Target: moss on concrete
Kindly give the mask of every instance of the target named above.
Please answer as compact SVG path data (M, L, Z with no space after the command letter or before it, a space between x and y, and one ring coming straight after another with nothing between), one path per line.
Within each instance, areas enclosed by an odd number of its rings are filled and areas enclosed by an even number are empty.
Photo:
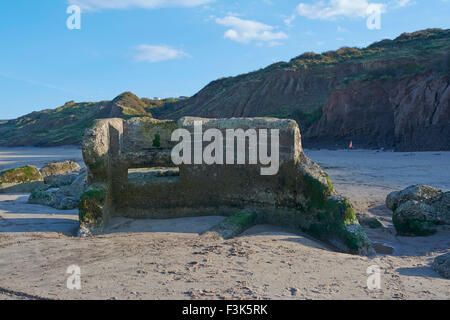
M358 223L355 212L353 208L347 199L337 198L328 198L324 203L322 207L317 209L317 216L315 220L305 231L315 237L330 243L338 247L342 250L351 253L367 255L373 253L372 245L370 241L362 228ZM346 247L341 247L342 243Z
M106 196L105 191L105 187L101 185L92 186L81 196L78 207L79 211L79 221L82 226L97 226L101 224L103 220L103 209L105 202Z
M324 207L326 200L331 194L333 190L333 185L329 183L327 185L323 184L317 179L307 174L303 174L304 189L305 195L309 200L309 204L310 208L320 208ZM331 181L328 177L329 182Z
M240 234L254 224L257 218L257 214L253 212L242 211L231 216L226 218L226 219L212 229L211 231L216 232L224 239L229 239L234 237Z

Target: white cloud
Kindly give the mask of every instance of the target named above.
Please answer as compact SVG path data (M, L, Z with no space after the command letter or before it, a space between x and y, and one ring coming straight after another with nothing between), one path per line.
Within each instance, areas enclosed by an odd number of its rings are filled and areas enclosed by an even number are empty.
M71 4L80 6L82 9L90 11L105 9L125 9L134 7L139 8L152 9L166 7L193 7L213 2L215 0L67 0Z
M279 45L279 40L287 39L288 37L285 33L281 32L277 32L273 31L275 28L269 25L264 24L256 21L249 20L245 20L232 16L228 16L224 18L217 18L215 23L231 28L225 32L224 37L238 42L244 43L248 43L252 41L267 42L271 45Z
M300 3L297 7L296 11L298 15L306 17L311 19L332 20L338 17L357 17L362 18L367 17L369 8L375 9L385 13L386 9L386 5L382 3L370 3L366 0L330 0L328 1L318 1L314 4L310 4Z
M134 52L133 54L135 62L146 62L153 63L170 60L179 59L185 57L190 57L188 54L181 50L178 50L166 45L149 45L143 44L134 48Z

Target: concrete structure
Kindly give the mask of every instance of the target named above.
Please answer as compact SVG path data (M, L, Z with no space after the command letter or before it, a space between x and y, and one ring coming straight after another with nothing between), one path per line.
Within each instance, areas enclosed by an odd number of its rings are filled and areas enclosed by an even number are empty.
M353 210L347 200L334 194L332 184L325 172L316 164L305 156L302 150L300 130L295 121L263 118L245 119L210 119L184 118L178 121L164 121L147 118L134 118L129 120L117 119L100 120L84 134L83 155L88 171L89 188L80 201L80 220L83 226L100 228L114 217L141 218L171 218L208 215L218 215L231 216L237 212L256 212L257 222L270 223L305 231L316 237L324 240L343 251L364 254L372 253L371 244L357 221ZM203 130L218 129L225 137L228 129L255 129L261 139L260 129L279 130L279 172L275 175L267 176L261 175L262 164L248 164L251 149L246 149L246 164L230 165L182 164L178 167L172 162L171 153L177 142L171 142L172 133L179 128L186 129L192 136L192 145L201 138L194 134L194 122L202 121ZM224 155L231 151L223 141ZM259 139L258 149L264 147ZM212 142L203 142L204 148Z

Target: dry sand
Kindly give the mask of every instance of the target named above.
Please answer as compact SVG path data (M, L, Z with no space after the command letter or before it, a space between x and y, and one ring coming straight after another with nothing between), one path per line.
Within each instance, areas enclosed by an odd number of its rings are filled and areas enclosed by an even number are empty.
M450 229L443 226L435 236L423 238L396 237L392 224L391 213L384 207L384 199L389 192L417 183L425 183L448 190L450 186L450 153L392 153L368 151L323 151L307 151L310 157L321 164L331 176L338 191L349 197L360 216L377 216L386 228L374 230L365 229L374 242L394 249L392 254L368 258L334 252L321 243L301 234L293 234L274 226L257 225L239 237L228 241L203 237L199 234L221 221L222 217L208 217L167 220L140 220L115 219L105 235L93 238L79 238L72 236L77 227L77 211L60 211L45 207L26 204L27 195L0 195L0 299L228 299L450 299L450 281L442 278L431 269L430 265L434 257L450 250ZM25 149L15 150L0 150L0 165L17 163L41 165L44 161L42 155L53 157L49 149L33 150L36 157L20 158L31 153ZM67 268L71 265L81 266L82 290L70 290L66 288ZM367 288L367 267L377 264L381 269L381 289L372 291ZM58 159L79 157L79 150L67 148L63 150L53 149ZM8 151L8 159L3 156Z

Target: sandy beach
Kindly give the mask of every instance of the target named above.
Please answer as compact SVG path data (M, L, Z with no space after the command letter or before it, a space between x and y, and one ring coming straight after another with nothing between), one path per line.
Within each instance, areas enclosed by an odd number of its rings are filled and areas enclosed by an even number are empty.
M360 217L375 216L384 224L382 229L365 228L368 235L377 247L378 256L370 258L339 253L301 233L295 234L273 226L257 225L235 239L223 240L199 235L224 219L217 216L168 220L114 220L104 235L90 238L79 238L75 236L78 225L77 210L61 211L41 206L26 204L28 194L0 195L0 299L446 299L450 299L450 282L433 271L431 264L435 257L450 250L450 228L442 226L436 235L429 237L398 237L392 225L391 212L383 205L387 194L413 184L423 183L446 190L450 190L450 152L400 153L359 150L349 151L305 151L309 157L320 164L329 174L338 192L348 197ZM0 149L0 170L24 164L31 164L39 167L52 160L72 159L81 162L81 150L73 148L22 149ZM81 267L82 290L69 290L66 285L67 268L73 264ZM376 264L381 270L381 289L369 290L367 286L367 268Z

